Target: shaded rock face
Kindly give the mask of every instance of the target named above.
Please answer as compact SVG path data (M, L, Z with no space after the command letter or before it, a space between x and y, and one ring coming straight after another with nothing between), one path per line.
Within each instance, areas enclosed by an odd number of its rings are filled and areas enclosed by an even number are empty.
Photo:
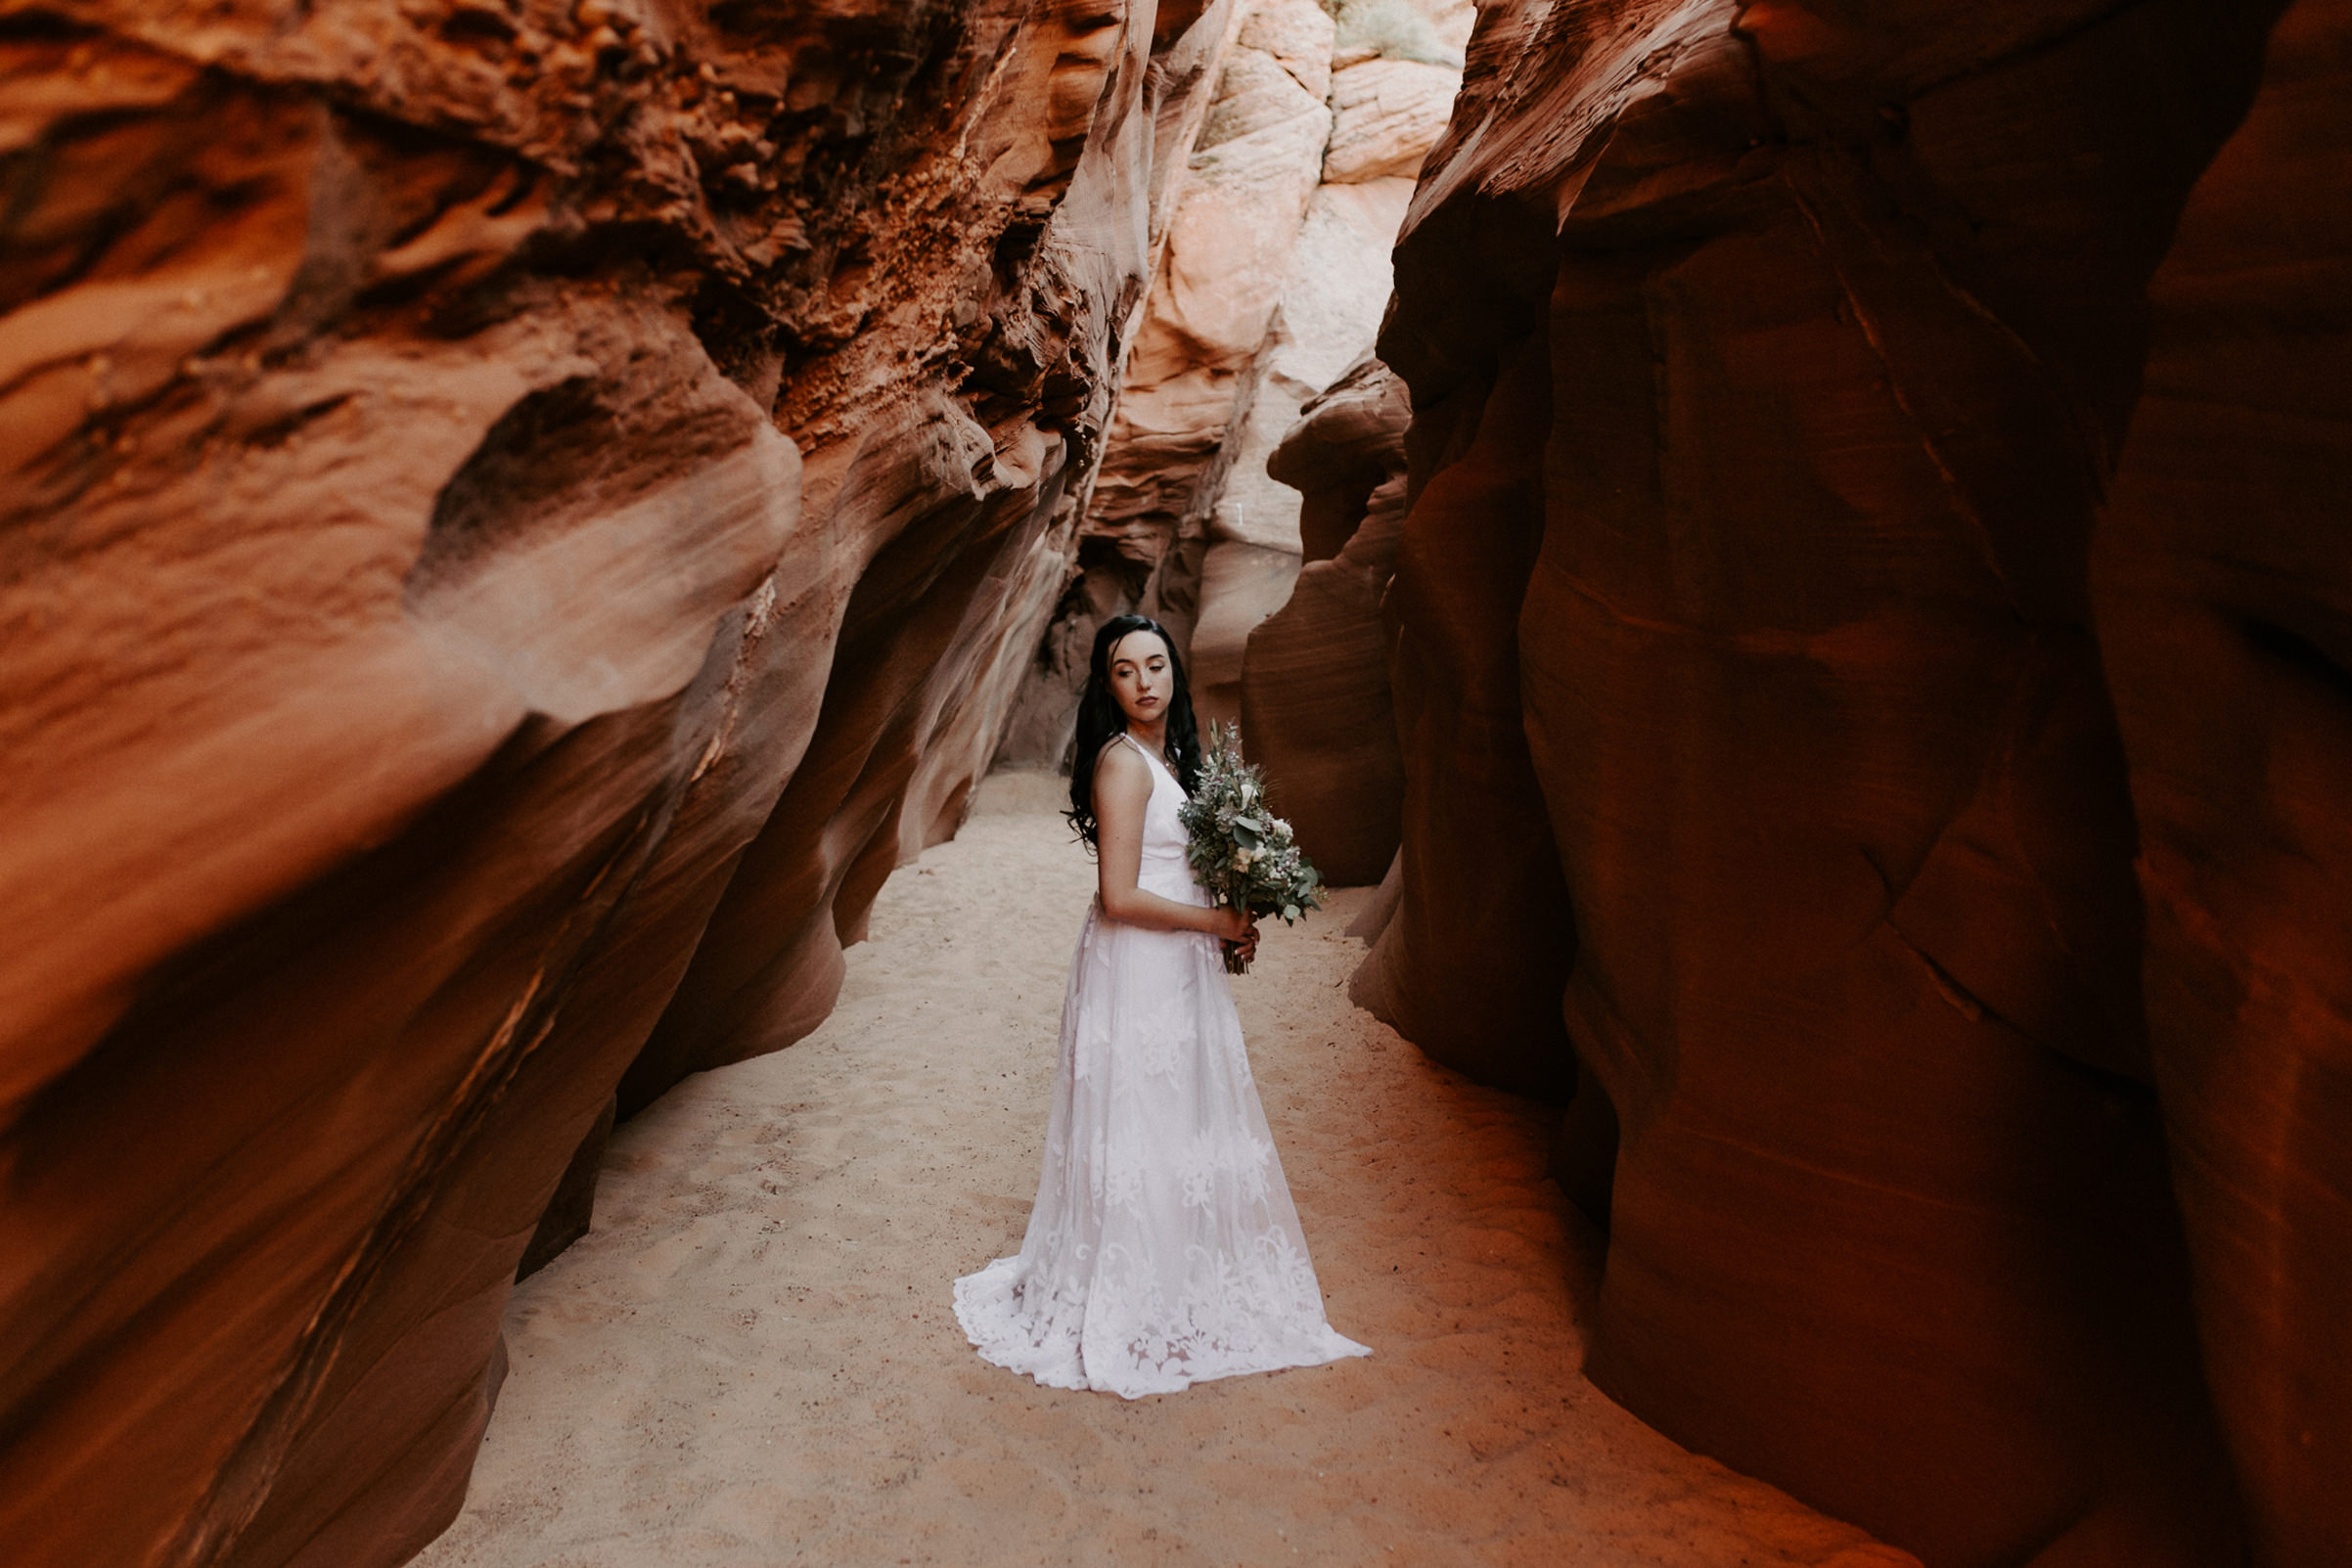
M2323 510L2343 493L2341 222L2286 216L2344 168L2343 6L2224 6L1627 3L1485 10L1447 137L1429 157L1397 255L1397 299L1379 350L1412 389L1408 506L1384 605L1403 774L1401 902L1356 984L1437 1056L1493 1081L1577 1091L1560 1163L1611 1234L1590 1375L1670 1435L1943 1564L2318 1564L2344 1550L2344 1350L2312 1328L2346 1312L2345 1004L2326 943L2341 897L2344 552ZM2090 544L2111 477L2097 595Z
M2341 514L2352 467L2352 215L2341 202L2307 203L2296 193L2341 182L2352 161L2352 5L2299 3L2277 25L2252 112L2198 183L2150 290L2151 340L2144 387L2094 548L2096 623L2129 762L2148 924L2145 968L2151 1050L2196 1272L2196 1301L2210 1381L2249 1506L2257 1561L2301 1567L2342 1560L2352 1532L2352 1342L2344 1332L2352 1291L2352 990L2341 958L2352 908L2352 542Z
M1394 576L1383 599L1395 730L1404 759L1399 865L1405 893L1350 989L1354 999L1451 1067L1519 1093L1557 1100L1572 1093L1576 1066L1561 1021L1560 996L1575 953L1573 921L1523 724L1517 619L1542 528L1541 460L1550 406L1549 380L1540 345L1528 340L1499 370L1419 409L1408 438L1408 513L1398 541Z
M0 1317L7 1555L20 1564L389 1564L432 1535L455 1508L500 1369L497 1322L523 1248L595 1129L696 1069L786 1044L821 1017L874 890L904 854L952 830L1064 584L1074 528L1170 192L1165 132L1195 122L1227 12L1045 4L847 12L700 5L216 7L201 15L92 0L19 21L1 38L7 198L0 225L0 713L6 1051L0 1053ZM578 1222L576 1182L547 1234Z
M1214 96L1171 203L1162 257L1127 367L1079 538L1080 576L1068 589L1005 745L1007 762L1060 761L1094 628L1109 614L1136 608L1163 620L1184 645L1196 704L1205 721L1239 716L1242 655L1250 628L1287 600L1300 564L1296 492L1267 477L1265 463L1307 400L1333 382L1369 348L1390 291L1389 252L1423 157L1444 127L1471 17L1468 4L1376 0L1329 12L1318 0L1252 0L1239 11Z
M1271 455L1269 474L1299 491L1303 565L1287 604L1249 634L1242 683L1242 721L1249 757L1266 769L1272 805L1291 822L1300 844L1332 885L1366 885L1380 881L1400 843L1404 768L1393 723L1381 601L1394 570L1404 513L1405 432L1412 414L1404 385L1380 361L1366 357L1306 405L1299 422Z

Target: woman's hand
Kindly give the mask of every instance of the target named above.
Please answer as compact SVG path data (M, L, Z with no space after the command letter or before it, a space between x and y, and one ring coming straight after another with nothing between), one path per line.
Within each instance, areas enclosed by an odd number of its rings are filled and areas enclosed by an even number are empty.
M1253 960L1257 948L1259 933L1255 918L1244 911L1219 906L1211 912L1216 921L1211 931L1244 963Z
M1156 930L1205 932L1229 943L1255 942L1255 922L1245 912L1164 897L1139 887L1144 821L1154 783L1148 763L1138 747L1115 739L1107 745L1097 763L1093 793L1098 826L1100 909L1109 919Z

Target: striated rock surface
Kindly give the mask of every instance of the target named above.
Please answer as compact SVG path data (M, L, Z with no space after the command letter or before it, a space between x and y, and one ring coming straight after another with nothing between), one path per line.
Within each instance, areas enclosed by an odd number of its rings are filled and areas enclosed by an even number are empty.
M1404 435L1412 414L1404 385L1382 363L1366 357L1312 401L1267 464L1270 476L1301 492L1300 528L1305 561L1287 604L1250 632L1242 685L1242 721L1250 758L1266 768L1271 803L1295 827L1300 844L1333 886L1379 883L1399 847L1404 770L1393 722L1381 601L1393 571L1404 514Z
M1198 559L1172 593L1163 566L1203 479L1219 458L1290 270L1302 220L1315 194L1333 118L1327 104L1334 23L1316 0L1260 0L1249 9L1228 54L1213 103L1177 194L1164 255L1120 392L1106 458L1082 532L1082 549L1091 554L1115 544L1132 597L1154 606L1182 636L1197 617Z
M1243 652L1251 628L1288 599L1300 564L1296 492L1267 477L1265 463L1307 401L1368 350L1390 291L1389 254L1421 158L1445 125L1472 15L1462 0L1364 0L1332 13L1316 0L1245 0L1214 99L1173 202L1164 253L1121 387L1099 478L1080 528L1080 576L1068 589L1001 753L1006 761L1039 764L1060 760L1093 630L1108 614L1134 607L1162 618L1187 645L1196 703L1206 720L1238 717Z
M1550 406L1549 369L1539 342L1521 342L1500 368L1419 408L1408 440L1410 509L1397 542L1394 574L1383 599L1395 730L1403 759L1400 866L1402 897L1350 989L1355 1000L1445 1063L1476 1078L1545 1099L1564 1099L1576 1085L1575 1064L1560 1018L1560 996L1576 950L1567 895L1524 729L1516 622L1543 524L1540 466Z
M2341 6L2298 7L2279 33L2264 98L2242 129L2277 7L1625 2L1486 9L1446 138L1429 157L1397 255L1397 300L1379 349L1413 390L1408 510L1385 605L1404 778L1401 903L1357 980L1358 994L1441 1058L1497 1083L1576 1088L1560 1166L1611 1237L1589 1374L1669 1434L1943 1565L2235 1563L2243 1514L2259 1561L2317 1564L2346 1537L2317 1479L2352 1461L2333 1400L2344 1363L2303 1326L2344 1310L2344 1182L2339 965L2286 933L2331 931L2334 773L2343 560L2312 507L2341 491L2340 224L2293 221L2291 192L2341 183ZM2152 392L2123 462L2096 617L2087 567L2093 523L2143 387Z
M1258 346L1214 466L1192 495L1178 534L1202 546L1191 649L1194 678L1204 712L1220 719L1238 716L1244 649L1251 629L1286 601L1301 564L1297 494L1268 474L1270 454L1297 421L1303 403L1333 382L1369 348L1391 291L1389 252L1404 215L1421 157L1441 132L1461 73L1453 65L1371 57L1338 46L1330 79L1331 137L1267 336Z
M503 1365L497 1328L508 1283L562 1181L606 1122L697 1068L786 1044L820 1017L872 894L904 852L953 829L1056 602L1181 152L1230 13L1012 3L846 11L669 4L168 9L86 0L22 13L0 39L0 774L5 1050L0 1052L0 1419L9 1435L0 1522L14 1564L394 1563L451 1516Z
M2307 1568L2342 1561L2352 1539L2352 1343L2343 1332L2352 1294L2352 985L2342 955L2352 897L2352 540L2341 512L2352 478L2352 209L2310 194L2342 187L2352 163L2352 5L2301 2L2279 22L2251 113L2197 185L2150 291L2151 343L2143 390L2094 552L2099 639L2129 759L2148 923L2145 974L2155 1074L2171 1135L2172 1169L2196 1265L2196 1303L2211 1384L2246 1497L2257 1562Z

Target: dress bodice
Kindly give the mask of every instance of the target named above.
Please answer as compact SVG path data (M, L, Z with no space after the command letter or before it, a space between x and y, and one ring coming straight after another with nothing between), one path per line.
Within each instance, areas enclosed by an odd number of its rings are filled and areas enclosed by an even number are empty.
M1189 837L1178 813L1186 798L1182 787L1162 758L1125 733L1116 739L1130 745L1146 758L1153 771L1153 786L1146 809L1137 885L1147 890L1190 902L1195 901L1195 881L1187 856Z

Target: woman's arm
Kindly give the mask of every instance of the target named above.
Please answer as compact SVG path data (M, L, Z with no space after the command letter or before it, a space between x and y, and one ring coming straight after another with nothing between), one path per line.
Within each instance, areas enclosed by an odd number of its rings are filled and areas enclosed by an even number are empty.
M1130 743L1115 741L1106 749L1096 766L1092 795L1098 829L1100 898L1105 915L1113 920L1154 929L1200 931L1232 942L1243 939L1250 923L1245 915L1228 908L1188 905L1141 889L1138 885L1144 820L1153 787L1151 765Z

